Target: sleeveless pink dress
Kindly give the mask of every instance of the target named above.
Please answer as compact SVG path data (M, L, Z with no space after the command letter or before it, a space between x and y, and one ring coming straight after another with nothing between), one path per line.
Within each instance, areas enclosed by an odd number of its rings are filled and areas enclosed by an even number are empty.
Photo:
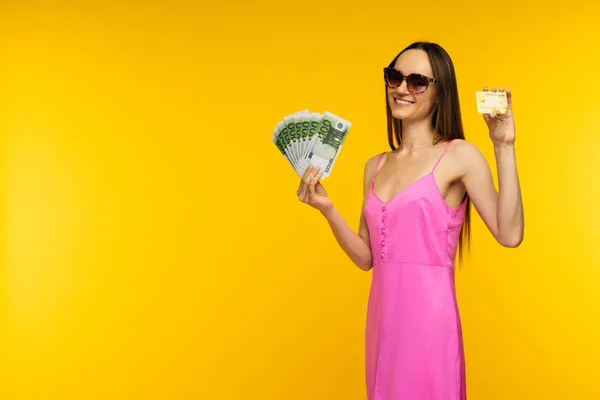
M404 189L386 204L373 191L373 183L379 169L380 155L366 201L364 213L369 230L373 258L372 279L368 302L365 343L367 396L368 400L466 400L466 386L464 356L461 325L455 293L454 262L461 228L464 220L466 201L456 209L450 208L444 200L434 177L434 170L452 142L450 142L430 172Z

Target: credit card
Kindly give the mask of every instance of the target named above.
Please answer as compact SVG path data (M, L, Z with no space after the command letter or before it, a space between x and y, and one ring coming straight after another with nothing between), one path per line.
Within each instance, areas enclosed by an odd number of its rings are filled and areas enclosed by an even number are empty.
M492 113L499 114L506 114L508 105L507 102L506 92L477 91L476 94L477 107L480 114L488 114Z

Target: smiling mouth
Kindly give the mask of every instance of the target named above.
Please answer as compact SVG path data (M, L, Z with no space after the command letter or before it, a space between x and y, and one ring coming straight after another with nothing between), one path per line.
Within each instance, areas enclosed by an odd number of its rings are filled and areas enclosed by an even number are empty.
M414 103L412 102L404 100L396 99L395 99L396 104L401 105L410 105Z

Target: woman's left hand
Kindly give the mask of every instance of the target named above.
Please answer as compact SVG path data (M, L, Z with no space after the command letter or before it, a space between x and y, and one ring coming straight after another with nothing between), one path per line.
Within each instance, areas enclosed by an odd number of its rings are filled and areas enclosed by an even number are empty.
M512 94L509 88L506 90L507 102L507 110L505 114L484 114L484 119L488 127L490 138L494 144L510 144L515 142L515 128L512 110ZM499 91L504 93L504 88L500 87ZM488 87L484 86L484 91L488 91ZM496 88L492 88L492 92L496 92Z

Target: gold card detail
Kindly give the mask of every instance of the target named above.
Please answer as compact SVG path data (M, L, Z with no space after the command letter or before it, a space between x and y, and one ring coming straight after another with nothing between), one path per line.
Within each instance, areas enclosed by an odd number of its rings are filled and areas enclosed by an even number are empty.
M505 114L507 111L507 101L506 92L477 91L476 96L478 111L481 114L488 114L492 113L499 114Z

